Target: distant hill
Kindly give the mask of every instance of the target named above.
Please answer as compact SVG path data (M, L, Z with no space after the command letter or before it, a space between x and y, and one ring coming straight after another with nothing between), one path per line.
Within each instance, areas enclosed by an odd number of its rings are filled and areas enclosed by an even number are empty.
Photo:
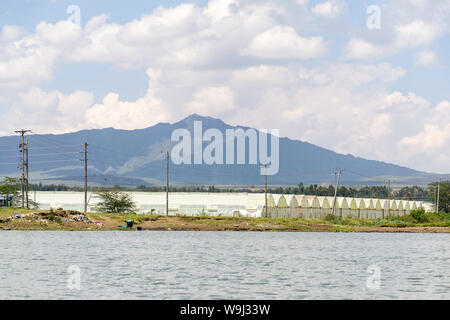
M170 138L173 131L180 128L188 129L192 134L194 121L202 121L203 129L215 128L223 132L227 129L241 128L249 129L245 127L233 127L218 119L194 114L181 121L172 124L160 123L144 129L128 130L119 130L111 128L88 130L58 135L28 135L29 144L30 182L78 184L84 180L84 173L81 160L82 143L87 142L89 146L88 175L91 184L132 186L142 184L153 185L165 184L166 164L164 151L170 148ZM299 183L331 183L333 179L332 173L338 168L344 168L341 180L342 184L376 184L383 183L388 179L394 180L393 184L425 184L436 180L436 174L417 171L406 167L337 153L309 143L280 137L280 168L278 174L269 177L269 184L274 185L295 185ZM260 175L260 165L176 165L170 163L170 184L187 185L263 185L264 177ZM19 154L18 150L19 138L15 136L0 137L0 175L18 176Z

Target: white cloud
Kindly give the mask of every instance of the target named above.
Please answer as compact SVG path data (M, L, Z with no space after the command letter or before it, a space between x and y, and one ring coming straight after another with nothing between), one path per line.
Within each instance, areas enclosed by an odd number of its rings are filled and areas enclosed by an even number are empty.
M435 52L434 52L430 50L426 50L421 52L416 55L416 65L425 66L433 66L438 65L438 60L436 55Z
M36 26L36 32L35 36L38 40L40 45L50 44L56 46L62 46L66 45L71 44L72 46L81 40L82 35L82 31L80 27L72 22L66 21L61 21L54 24L50 24L42 22Z
M407 48L412 48L429 45L442 34L444 29L441 26L434 23L427 23L423 21L414 21L408 24L396 26L393 32L394 36L392 42L385 44L375 44L366 40L358 38L353 38L349 40L344 49L344 57L348 59L370 60L390 55Z
M207 16L208 16L216 23L225 18L233 15L233 9L237 9L238 5L239 7L239 2L236 0L222 0L218 1L213 1L209 2L207 7L204 12Z
M170 114L165 105L159 98L155 96L150 85L148 92L145 96L134 101L120 101L118 93L110 93L105 96L102 104L95 104L86 111L85 116L85 120L88 125L93 128L97 128L112 127L122 129L128 129L145 128L155 124L169 119ZM149 69L147 72L150 78L149 84L158 80L159 72Z
M450 0L444 0L427 1L417 0L399 0L390 2L380 5L381 11L381 29L375 31L364 28L359 29L358 32L353 34L345 46L343 56L348 59L368 60L372 60L390 56L399 52L413 48L429 46L448 32L450 17Z
M195 94L193 100L187 104L189 114L190 113L197 113L199 114L220 117L224 115L228 112L234 109L235 105L234 103L233 92L229 88L225 87L209 87L199 89Z
M440 149L448 143L450 138L450 124L443 128L436 125L426 123L424 126L423 131L419 132L417 135L403 138L400 142L403 145L409 148L409 152L418 153L425 152L429 153L436 149Z
M399 151L407 158L415 162L417 166L425 170L444 173L449 171L450 155L450 101L442 101L434 108L426 108L421 112L417 112L415 117L417 129L413 133L406 135L400 139L398 143Z
M431 44L432 42L442 34L444 30L443 26L432 22L428 23L420 20L417 20L407 24L395 26L396 44L399 47L413 47L427 45Z
M25 34L25 31L23 27L14 25L4 25L1 30L0 35L0 41L6 41L4 42L13 41L19 39Z
M350 40L347 44L345 48L345 52L344 56L348 59L372 59L377 58L383 55L383 48L376 46L370 42L360 39L355 38Z
M330 18L333 18L337 16L342 13L345 7L343 2L342 1L334 0L328 0L330 1L323 2L318 4L311 9L312 12L317 15Z
M70 94L66 95L58 91L45 92L38 88L34 87L19 94L14 104L14 108L4 115L5 117L12 120L7 125L2 128L5 132L11 132L23 124L33 129L34 132L48 133L50 131L53 133L62 133L84 129L85 127L85 113L93 103L93 94L85 91L77 91Z
M301 6L305 6L308 5L309 1L310 0L296 0L296 3Z
M448 101L441 101L436 108L437 109L435 110L444 115L450 116L450 102Z
M275 59L310 59L322 56L326 53L326 48L322 37L318 37L304 38L299 36L292 27L282 26L277 26L259 34L252 40L248 46L241 51L242 54L260 58Z

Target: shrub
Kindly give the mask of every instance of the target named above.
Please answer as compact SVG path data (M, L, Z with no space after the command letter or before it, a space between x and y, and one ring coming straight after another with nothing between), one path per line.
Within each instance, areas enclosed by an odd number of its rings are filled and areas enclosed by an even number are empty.
M423 208L415 210L412 210L410 214L417 222L421 223L428 222L428 217L427 217Z
M126 211L131 212L129 213L134 213L137 208L134 202L133 202L131 194L121 192L114 190L115 191L104 192L100 192L96 194L101 200L93 209L99 212L114 213L120 213Z
M335 216L332 214L327 214L324 218L324 220L328 221L334 224L338 224L342 222L342 218L340 217Z

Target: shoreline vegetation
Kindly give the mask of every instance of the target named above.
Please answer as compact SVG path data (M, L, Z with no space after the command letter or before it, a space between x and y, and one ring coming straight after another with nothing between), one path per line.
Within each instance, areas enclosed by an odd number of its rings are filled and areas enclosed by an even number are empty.
M42 210L24 209L8 207L9 208L0 208L0 231L9 230L100 231L132 230L155 231L252 231L279 232L401 232L436 233L450 233L450 213L426 213L419 219L411 215L373 219L342 218L329 215L321 219L283 218L260 218L238 217L208 216L185 216L181 215L173 216L112 213L87 213L86 217L81 212L60 209L54 210ZM134 222L131 228L126 228L128 219Z

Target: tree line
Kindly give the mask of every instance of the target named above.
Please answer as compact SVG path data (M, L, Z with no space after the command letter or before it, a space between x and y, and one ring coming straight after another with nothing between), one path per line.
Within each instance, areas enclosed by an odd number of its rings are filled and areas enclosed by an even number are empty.
M301 182L296 186L268 186L268 193L285 194L300 194L320 196L334 196L334 185L325 186L316 184L305 185ZM228 187L209 185L211 186L169 186L169 192L198 192L219 193L223 192L234 193L264 193L264 187L258 186L244 186ZM360 187L340 186L336 196L344 197L367 198L388 198L389 192L387 186L366 186ZM436 183L432 183L428 187L414 186L406 186L396 190L391 190L391 198L407 200L431 200L431 193L436 187ZM163 192L167 191L165 186L152 186L142 185L134 187L114 185L116 186L88 186L89 192L100 192L116 190L121 191ZM84 191L84 188L80 186L69 186L62 184L44 184L29 184L29 190L36 191ZM8 177L2 182L0 182L0 190L2 185L10 185L9 190L16 189L20 186L20 180ZM445 182L441 182L441 193L445 193Z

